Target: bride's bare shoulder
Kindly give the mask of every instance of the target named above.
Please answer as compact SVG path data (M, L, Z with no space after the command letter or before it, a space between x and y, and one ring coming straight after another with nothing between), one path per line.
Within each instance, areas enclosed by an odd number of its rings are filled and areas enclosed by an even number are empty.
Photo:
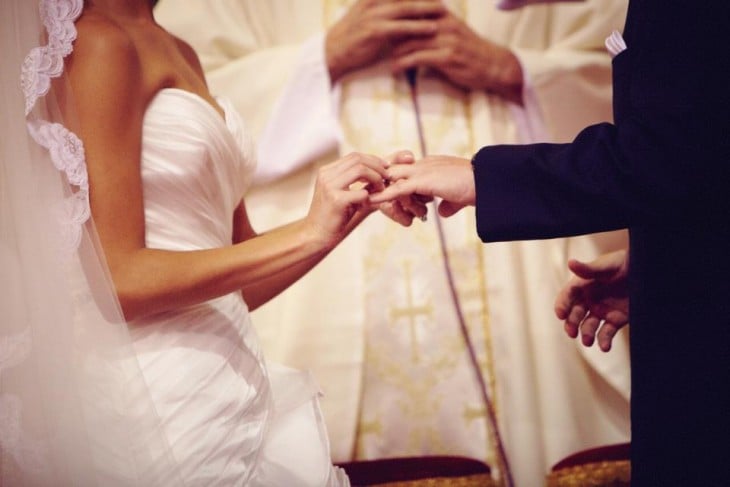
M92 12L85 12L76 23L77 36L73 51L67 60L69 72L72 78L84 84L92 84L99 88L112 88L127 84L138 82L141 78L141 65L139 53L129 33L112 20L102 15Z
M77 21L76 26L77 35L72 55L74 64L83 64L93 66L95 70L113 69L117 68L126 69L139 69L139 55L136 47L128 32L112 20L105 16L92 11L88 12L85 11Z
M197 53L190 44L176 36L171 35L179 51L185 59L191 68L193 68L201 78L205 78L204 71Z

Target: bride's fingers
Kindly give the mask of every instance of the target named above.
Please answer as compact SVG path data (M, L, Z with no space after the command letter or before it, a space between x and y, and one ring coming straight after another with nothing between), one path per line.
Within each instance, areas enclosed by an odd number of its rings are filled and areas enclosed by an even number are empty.
M431 197L427 195L417 195L418 186L412 180L404 179L393 181L391 180L389 185L384 189L381 192L371 195L371 202L374 204L378 204L387 201L393 200L398 198L407 197L411 195L415 195L422 201L428 201Z
M328 199L329 203L328 206L330 211L335 211L336 213L343 214L349 219L352 215L351 213L361 210L368 212L372 212L375 208L368 201L369 192L364 188L359 189L338 190L330 194ZM346 213L340 213L344 211Z
M330 174L335 174L359 165L363 165L368 166L379 172L385 179L388 175L386 169L388 165L387 161L371 154L368 154L356 152L351 152L337 160L323 166L319 171Z
M337 161L323 168L321 172L324 181L327 182L329 187L333 187L339 189L349 189L351 185L359 182L368 185L375 191L381 191L384 187L384 181L389 177L385 169L386 162L375 156L366 154L352 153Z
M415 162L415 156L411 151L407 150L401 150L390 154L384 158L389 165L396 164L411 164Z
M382 191L385 187L386 182L388 178L388 174L385 169L387 163L378 157L366 154L360 154L356 161L351 162L349 167L344 167L341 175L345 180L341 183L348 186L357 183L363 183L371 188L371 191Z

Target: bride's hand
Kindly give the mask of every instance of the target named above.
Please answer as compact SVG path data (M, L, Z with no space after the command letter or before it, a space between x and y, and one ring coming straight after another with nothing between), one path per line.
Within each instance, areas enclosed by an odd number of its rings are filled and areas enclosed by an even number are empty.
M379 210L388 217L404 226L410 226L415 217L425 221L428 210L426 204L433 198L422 198L417 195L409 194L378 204ZM416 161L412 151L402 150L389 155L386 159L389 165L398 164L412 164Z
M372 155L353 152L319 169L315 185L314 193L308 214L305 219L314 233L315 239L322 242L327 249L333 247L338 243L368 215L376 208L369 203L369 193L384 190L384 182L387 176L386 168L388 164L385 160Z

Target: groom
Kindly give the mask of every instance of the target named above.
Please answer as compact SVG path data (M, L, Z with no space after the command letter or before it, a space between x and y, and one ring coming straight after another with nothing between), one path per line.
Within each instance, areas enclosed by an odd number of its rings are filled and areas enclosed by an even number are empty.
M631 1L624 33L627 49L614 59L614 124L604 123L585 128L572 143L484 147L470 160L446 156L429 157L412 165L391 166L391 185L382 193L372 197L373 203L412 193L443 198L438 211L446 217L466 205L476 205L478 235L484 242L561 237L628 227L630 232L630 264L628 284L630 299L632 386L632 486L698 485L709 486L730 485L730 405L728 390L730 377L730 200L725 193L730 182L730 100L728 93L730 65L726 50L726 21L730 16L730 3L680 0L669 5L661 0Z

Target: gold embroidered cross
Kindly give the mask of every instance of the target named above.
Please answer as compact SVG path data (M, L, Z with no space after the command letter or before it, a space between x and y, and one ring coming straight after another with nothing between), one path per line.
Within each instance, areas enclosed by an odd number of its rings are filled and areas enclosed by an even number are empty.
M374 434L378 436L381 436L383 432L383 427L379 419L374 419L371 421L361 420L358 426L358 435L362 436L370 434Z
M468 424L472 421L477 419L481 420L485 419L486 415L486 411L484 407L471 407L467 405L464 408L463 414L463 418Z

